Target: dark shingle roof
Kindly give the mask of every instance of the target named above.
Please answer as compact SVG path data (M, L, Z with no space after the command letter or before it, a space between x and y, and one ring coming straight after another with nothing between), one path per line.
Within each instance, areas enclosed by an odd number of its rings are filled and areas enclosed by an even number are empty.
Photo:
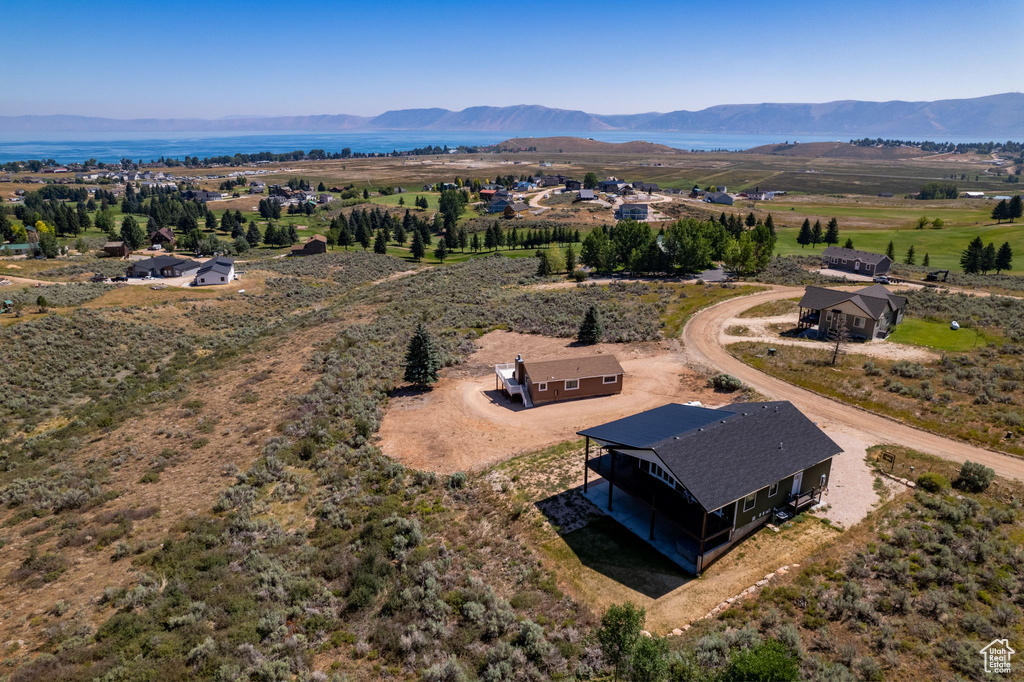
M132 262L132 267L141 267L147 269L161 269L169 267L185 267L186 269L193 266L199 267L200 263L187 259L183 259L166 255L162 255L151 258Z
M222 256L213 258L203 263L197 272L197 275L201 275L211 271L226 275L230 273L234 263L232 258Z
M907 301L905 297L893 294L881 284L875 284L855 292L847 292L812 286L807 286L799 304L800 307L816 310L822 310L849 301L877 320L884 312L887 304L895 310L905 307Z
M842 449L788 401L760 403L738 403L715 410L674 404L665 406L578 433L628 447L653 450L668 470L697 500L706 510L713 511L840 453Z
M613 355L598 355L578 358L570 358L541 361L525 361L524 365L527 374L534 383L567 379L617 375L624 374L624 370Z
M849 249L836 246L829 246L823 252L823 257L829 257L833 256L850 260L859 260L865 263L876 264L889 257L884 255L853 249Z
M650 449L657 443L671 437L705 425L723 418L722 412L714 409L676 404L669 404L581 431L577 434L633 448Z

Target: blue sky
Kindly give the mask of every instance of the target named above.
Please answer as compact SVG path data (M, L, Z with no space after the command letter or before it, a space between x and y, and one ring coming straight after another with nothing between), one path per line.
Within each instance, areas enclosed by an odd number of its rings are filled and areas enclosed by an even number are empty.
M26 0L2 3L6 37L0 43L0 62L4 67L0 115L67 113L121 118L342 113L369 115L400 108L535 104L607 114L698 109L716 104L751 102L820 102L840 99L923 100L968 97L1022 90L1024 3L1019 0L844 2L789 0L770 2L536 2L501 3L376 1L372 2L130 2Z

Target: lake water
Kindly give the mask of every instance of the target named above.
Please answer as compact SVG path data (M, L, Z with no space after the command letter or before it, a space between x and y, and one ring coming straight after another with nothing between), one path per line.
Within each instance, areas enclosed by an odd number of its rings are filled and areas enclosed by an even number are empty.
M55 159L60 163L79 162L92 158L105 162L115 162L123 158L147 161L161 157L181 158L187 155L202 157L264 152L282 153L298 150L323 149L330 153L349 148L354 152L381 153L431 146L490 145L512 138L564 136L587 137L608 142L643 140L685 150L741 150L767 144L797 141L808 142L836 140L837 136L716 134L630 131L574 132L540 131L528 133L465 131L364 131L327 133L304 132L266 133L179 132L169 133L0 133L0 162L34 159Z

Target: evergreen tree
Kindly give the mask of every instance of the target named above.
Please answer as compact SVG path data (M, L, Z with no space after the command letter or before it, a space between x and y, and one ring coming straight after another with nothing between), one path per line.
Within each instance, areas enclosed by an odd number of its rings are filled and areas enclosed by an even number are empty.
M363 199L369 199L369 194L368 189L364 189L363 192Z
M206 215L205 222L205 226L208 231L216 231L218 227L218 221L215 215L212 211L208 211Z
M775 227L773 217L769 212L765 219L764 224L772 235L775 235Z
M960 261L962 269L965 274L977 274L981 272L982 260L984 246L980 237L975 237L968 246L962 253Z
M318 185L317 190L319 192L326 192L326 188L325 184L321 181Z
M1020 195L1015 195L1010 201L1008 205L1008 217L1011 223L1017 218L1021 218L1024 213L1024 201Z
M891 260L895 260L894 244L891 240L887 245L886 254Z
M374 253L381 254L387 254L387 241L385 238L385 234L383 228L377 231L373 246Z
M993 208L991 216L992 219L996 219L999 224L1004 220L1010 219L1010 208L1008 203L1004 198Z
M551 263L545 250L538 249L535 254L538 259L538 268L536 273L538 277L545 277L551 275L552 270Z
M470 247L471 251L475 252L479 252L481 248L479 233L473 232L470 242Z
M852 239L848 237L845 243L843 248L850 249L854 249L854 247Z
M1013 257L1012 250L1008 242L1004 242L1000 247L996 255L995 267L998 275L1003 270L1011 270L1012 262Z
M277 233L277 227L273 222L269 222L263 236L263 243L267 245L273 246L277 245L278 238Z
M0 209L0 242L13 242L14 232L12 224L10 220L4 212Z
M745 219L745 224L748 228L752 228L756 225L757 221L755 215L751 211Z
M834 216L828 223L824 238L824 242L827 245L834 245L839 243L839 229L837 220Z
M566 246L564 254L566 271L570 274L575 270L577 262L575 250L571 244Z
M297 231L294 225L289 225L287 233L287 240L285 244L289 246L299 241Z
M400 223L395 227L394 238L395 242L400 246L404 246L407 239L406 228Z
M930 266L930 257L928 253L926 253L922 261L922 266L926 267Z
M362 220L358 220L356 225L354 237L356 242L360 244L364 250L369 247L371 239L371 235L369 230Z
M134 250L138 249L143 243L146 237L144 232L134 217L129 214L123 218L121 226L120 235L121 239L129 249Z
M916 259L915 248L913 244L908 248L904 260L904 264L912 265L916 264Z
M811 241L812 247L816 247L817 243L821 243L823 240L823 230L819 220L816 220L812 229L811 234Z
M592 305L588 309L578 331L577 338L578 342L585 345L593 345L600 342L603 332L602 328L596 307Z
M424 324L419 323L408 345L406 356L404 380L421 389L427 388L438 380L438 372L440 368L440 359L431 337Z
M262 236L258 227L254 221L250 221L245 237L250 247L255 248L261 243Z
M440 239L437 246L434 251L434 255L437 260L443 263L448 254L447 240L444 239Z
M993 243L989 243L984 248L982 252L981 265L982 274L986 274L991 270L996 269L997 263L997 253Z
M421 231L418 230L414 231L411 246L411 253L415 261L420 262L425 254L425 247Z
M338 245L344 247L347 251L354 243L354 238L347 224L342 224L338 234Z
M811 243L812 235L811 227L809 219L805 219L801 227L797 237L797 243L804 247Z

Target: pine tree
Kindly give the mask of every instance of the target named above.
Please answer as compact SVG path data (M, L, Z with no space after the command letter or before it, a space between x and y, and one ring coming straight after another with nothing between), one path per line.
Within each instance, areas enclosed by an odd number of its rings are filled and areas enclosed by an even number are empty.
M576 258L576 254L571 244L567 246L566 245L564 254L566 270L569 274L572 274L576 267L577 262Z
M801 227L797 237L797 243L804 247L811 242L812 234L809 219L805 219Z
M342 224L338 236L338 245L343 246L346 250L354 244L354 238L347 224Z
M930 257L928 253L926 253L922 261L922 266L926 267L930 266Z
M986 274L991 270L995 269L997 264L997 253L993 243L990 243L983 248L981 259L981 266L982 274Z
M395 227L394 238L395 242L400 246L404 246L407 239L406 228L400 223Z
M278 240L277 229L276 225L272 222L269 222L264 234L263 239L264 244L273 246L277 245Z
M443 263L448 254L448 249L447 240L443 239L440 239L437 246L434 251L434 255L437 260Z
M823 240L823 230L819 220L816 220L812 229L811 234L811 241L812 247L816 247L817 243L821 243Z
M774 236L775 234L775 227L773 217L769 212L765 219L764 224L768 229L770 233Z
M418 262L421 261L425 254L425 247L421 231L419 230L414 230L411 246L411 253L414 260Z
M321 181L318 185L317 190L319 192L326 192L326 188L325 184Z
M1017 218L1021 218L1024 213L1024 201L1020 195L1015 195L1010 201L1008 205L1008 217L1011 223Z
M854 249L854 247L852 239L848 237L845 243L843 248L850 249Z
M1013 257L1012 250L1008 242L1004 242L999 249L997 253L995 266L998 275L1003 270L1010 270L1012 266L1012 261Z
M891 241L887 244L886 254L891 260L895 261L894 243Z
M535 254L538 259L538 268L536 273L538 277L545 277L550 275L552 270L551 263L545 250L538 249Z
M984 247L981 237L975 237L969 244L967 248L962 253L960 261L962 269L965 274L977 274L981 272L982 258Z
M745 225L749 228L753 228L756 224L757 220L753 212L750 212L745 220Z
M839 228L837 219L834 217L828 222L824 240L825 245L834 245L839 243Z
M247 232L245 236L246 241L249 243L250 247L255 248L260 244L262 237L259 229L254 221L250 221Z
M374 253L381 254L387 254L387 241L385 238L384 230L382 229L377 231L374 241L373 249Z
M578 342L585 345L592 345L600 342L603 333L599 317L595 306L590 306L578 331L577 338Z
M916 259L915 248L912 244L907 251L904 259L904 263L910 265L916 265Z
M121 239L129 249L134 250L138 249L143 243L145 239L145 234L135 218L131 214L124 217L121 225L120 234Z
M1010 208L1008 203L1004 198L993 208L991 216L992 219L996 219L999 224L1004 220L1010 219Z
M438 380L438 373L440 366L440 361L431 336L423 323L419 323L408 345L406 357L404 380L421 389L427 388Z

